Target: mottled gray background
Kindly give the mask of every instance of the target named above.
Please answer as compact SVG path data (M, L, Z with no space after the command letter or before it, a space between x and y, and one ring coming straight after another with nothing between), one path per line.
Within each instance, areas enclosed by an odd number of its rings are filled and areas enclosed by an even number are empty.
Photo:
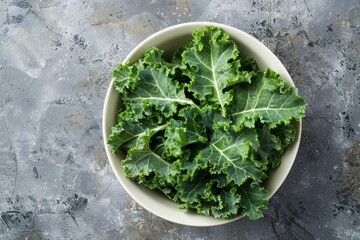
M235 1L225 0L149 1L117 0L102 1L90 0L81 1L61 0L0 0L0 239L360 239L360 65L360 0L270 0L251 0ZM168 26L189 21L213 21L227 24L246 31L266 44L285 64L299 89L309 104L303 124L303 138L296 162L286 181L271 201L264 218L257 221L243 219L223 226L207 228L186 227L165 221L145 211L129 197L116 179L109 166L103 146L101 128L102 110L105 94L110 82L112 71L138 43L151 34Z

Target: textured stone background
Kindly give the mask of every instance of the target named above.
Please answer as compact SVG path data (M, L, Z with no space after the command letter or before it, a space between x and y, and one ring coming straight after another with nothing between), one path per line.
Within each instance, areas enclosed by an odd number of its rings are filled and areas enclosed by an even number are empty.
M232 1L228 0L146 1L122 0L97 1L45 0L0 0L0 239L360 239L360 50L360 2L356 0L270 0L254 0ZM162 220L141 208L126 194L109 167L102 142L101 123L103 102L112 71L138 43L151 34L168 26L189 21L214 21L234 26L251 34L266 44L285 64L299 89L309 104L304 122L303 139L295 165L282 187L272 199L263 219L254 222L244 219L223 226L207 228L186 227Z

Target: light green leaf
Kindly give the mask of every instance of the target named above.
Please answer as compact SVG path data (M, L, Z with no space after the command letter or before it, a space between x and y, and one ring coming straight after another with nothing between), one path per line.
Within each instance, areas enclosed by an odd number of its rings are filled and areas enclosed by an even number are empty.
M159 49L155 47L151 47L145 52L144 57L140 59L139 64L143 66L143 68L151 67L154 68L161 68L165 65L164 56L164 51Z
M240 65L237 59L239 53L235 43L229 39L229 35L224 32L219 28L213 27L206 27L205 30L199 29L193 35L194 39L188 48L184 51L183 56L184 62L190 66L188 70L189 77L193 79L191 84L189 90L195 93L195 97L202 101L205 99L215 105L219 106L223 115L226 115L226 111L225 106L231 102L232 98L232 91L224 91L227 86L227 82L233 79L237 78L237 70Z
M122 64L118 66L118 67L113 73L112 79L116 90L123 94L126 94L129 90L133 90L139 79L138 76L138 70L136 66L134 65L126 64Z
M113 153L116 153L120 146L125 144L127 145L122 147L126 150L132 148L142 148L144 144L143 137L147 135L151 135L166 128L167 124L161 125L160 126L151 124L150 122L133 122L127 121L129 122L119 122L116 126L112 128L112 132L108 139L108 143L110 148Z
M147 108L154 107L158 110L164 113L164 115L168 117L173 115L177 110L177 105L195 105L192 101L186 98L183 88L179 86L175 83L170 81L169 76L169 70L163 69L146 69L139 72L139 80L135 90L124 97L124 100L133 102L134 104L142 106L143 108Z
M289 124L291 119L299 120L304 116L306 104L304 100L298 96L297 89L292 87L288 88L285 88L285 82L280 76L271 70L269 68L261 77L254 79L251 84L244 83L235 86L235 90L236 94L234 99L234 103L231 108L231 115L238 126L244 125L251 128L254 128L255 120L260 119L263 123L267 123L270 129L275 127L281 123Z
M169 183L173 183L175 181L175 177L179 172L173 165L151 150L149 146L150 136L146 135L148 136L143 137L145 143L142 149L138 149L134 148L129 150L126 158L122 161L122 165L125 173L127 177L133 179L137 179L140 183L144 183L148 182L148 186L151 186L152 188L156 187L156 182L158 186L165 185Z

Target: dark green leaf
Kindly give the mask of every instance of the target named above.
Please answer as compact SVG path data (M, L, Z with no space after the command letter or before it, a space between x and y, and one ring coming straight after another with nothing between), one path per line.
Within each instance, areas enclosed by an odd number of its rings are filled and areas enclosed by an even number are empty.
M249 178L251 178L255 181L259 181L261 178L261 171L255 167L254 159L248 158L250 150L253 149L257 150L259 147L259 143L257 139L255 130L246 128L237 133L235 131L225 132L217 130L214 130L213 136L210 145L199 153L200 154L196 157L197 161L201 160L206 161L212 166L211 172L218 173L224 172L228 177L229 181L234 181L235 184L240 185Z
M247 183L241 186L240 185L239 191L241 198L239 205L244 208L242 214L249 217L249 219L254 220L259 219L257 218L263 217L261 210L267 207L267 196L268 192L262 187L258 185L251 185Z

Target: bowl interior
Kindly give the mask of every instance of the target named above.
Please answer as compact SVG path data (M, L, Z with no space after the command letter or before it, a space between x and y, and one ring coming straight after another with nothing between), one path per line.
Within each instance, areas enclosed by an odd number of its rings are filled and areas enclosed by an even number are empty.
M156 215L164 219L181 224L195 226L209 226L218 225L230 222L240 218L241 216L230 220L218 219L211 217L204 216L193 213L185 213L178 209L176 205L164 196L155 191L149 190L142 186L126 178L121 165L121 160L125 156L121 153L115 156L111 153L106 143L112 127L116 124L116 113L121 105L120 94L114 90L113 83L111 83L106 96L103 115L103 134L106 152L112 168L116 176L124 188L131 197L144 208ZM139 44L127 57L124 62L134 62L141 57L148 48L154 46L164 50L166 54L170 54L178 47L191 40L191 33L197 29L210 25L220 27L230 35L233 40L237 43L242 56L252 56L257 62L261 70L264 70L269 67L276 71L286 80L288 84L293 86L294 84L286 69L276 56L263 44L251 36L235 28L222 24L206 22L194 22L192 23L180 24L165 29L154 34ZM288 147L281 160L281 165L277 168L271 171L268 179L265 183L265 187L269 193L269 198L276 192L283 182L288 174L293 164L299 147L301 128L301 122L295 124L297 135L293 144Z

